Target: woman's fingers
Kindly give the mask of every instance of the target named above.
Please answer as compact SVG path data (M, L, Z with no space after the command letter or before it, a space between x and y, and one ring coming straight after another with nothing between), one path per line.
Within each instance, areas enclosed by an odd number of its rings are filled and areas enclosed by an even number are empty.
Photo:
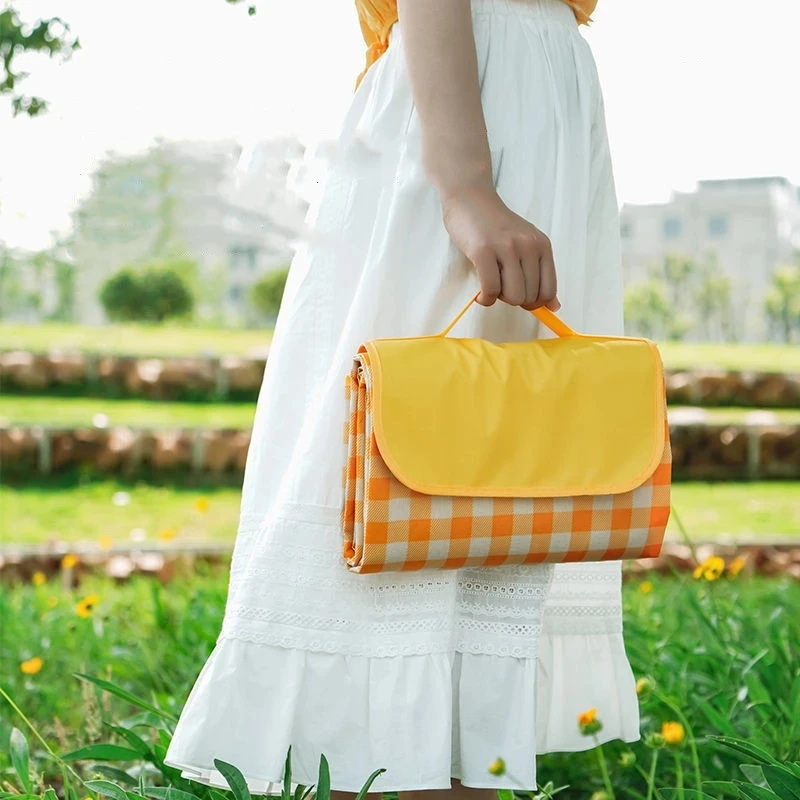
M498 245L497 250L497 258L501 268L501 292L498 298L511 305L520 305L525 302L526 292L526 285L519 254L511 242Z
M553 307L554 301L559 308L561 306L557 302L557 279L552 250L549 240L547 240L547 245L544 249L540 262L540 270L539 293L537 300L537 305L544 305L553 310L558 310Z
M540 246L535 236L525 235L518 238L517 247L520 253L522 270L525 282L525 298L522 307L528 310L535 308L539 292L540 276Z
M468 256L475 268L480 282L481 290L477 299L478 304L491 307L501 294L502 287L500 270L494 249L488 246L479 246Z

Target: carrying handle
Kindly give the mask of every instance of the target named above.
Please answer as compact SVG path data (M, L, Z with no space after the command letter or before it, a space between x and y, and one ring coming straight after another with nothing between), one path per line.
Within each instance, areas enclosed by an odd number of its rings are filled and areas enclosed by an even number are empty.
M559 337L572 336L577 336L578 334L551 311L543 306L529 311L543 324ZM474 295L446 328L437 335L444 338L458 322L477 299L480 293L479 292Z

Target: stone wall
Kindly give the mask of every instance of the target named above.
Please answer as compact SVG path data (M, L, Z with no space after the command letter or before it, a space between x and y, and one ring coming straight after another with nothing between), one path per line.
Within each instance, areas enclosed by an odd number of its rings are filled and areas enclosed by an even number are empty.
M5 392L147 398L164 400L257 399L265 364L264 360L231 355L218 358L146 358L76 353L36 354L24 351L0 352L0 385ZM701 370L667 372L667 400L674 405L759 407L764 408L800 408L800 373L775 373L705 369Z
M203 475L237 482L243 475L250 435L247 430L211 430L177 429L149 430L124 427L63 429L16 426L0 429L0 458L5 483L13 483L39 476L80 471L99 474L179 480ZM692 423L670 424L674 480L713 480L800 479L800 425L723 425Z

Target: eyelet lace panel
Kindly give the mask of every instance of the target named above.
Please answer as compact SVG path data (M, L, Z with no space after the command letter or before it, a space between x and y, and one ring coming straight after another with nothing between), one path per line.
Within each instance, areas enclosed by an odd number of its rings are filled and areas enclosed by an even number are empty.
M487 568L364 575L347 572L342 559L339 526L323 518L314 522L311 513L296 520L288 513L265 518L243 515L232 560L225 616L219 638L239 638L253 643L375 657L455 651L535 658L542 625L542 617L554 571L553 565L514 565Z

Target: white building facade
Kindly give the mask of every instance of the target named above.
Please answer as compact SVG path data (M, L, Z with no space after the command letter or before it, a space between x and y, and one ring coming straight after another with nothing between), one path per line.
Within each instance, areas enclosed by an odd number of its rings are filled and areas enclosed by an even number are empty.
M695 192L675 192L670 202L644 205L624 204L621 210L621 236L624 271L627 285L646 277L650 268L670 255L684 256L701 262L714 253L721 269L731 280L733 306L740 319L743 339L763 338L766 327L763 308L765 295L776 267L791 262L795 252L800 249L800 189L782 176L699 181Z

